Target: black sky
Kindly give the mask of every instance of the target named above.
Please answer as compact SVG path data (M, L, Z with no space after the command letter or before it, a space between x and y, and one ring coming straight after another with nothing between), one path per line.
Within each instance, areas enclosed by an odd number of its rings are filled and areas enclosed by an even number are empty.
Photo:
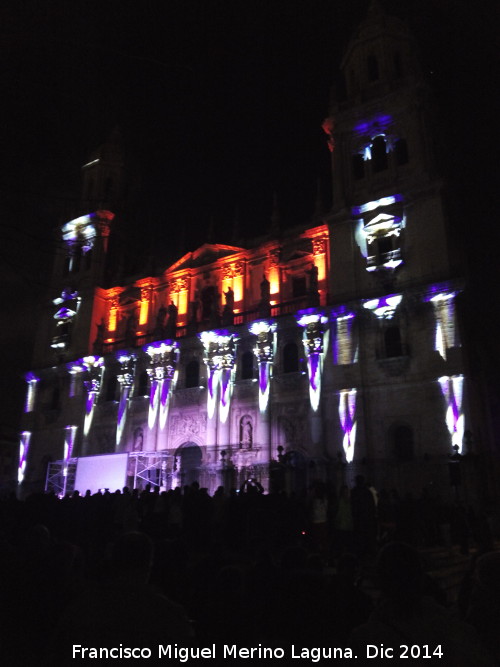
M2 294L12 313L30 306L33 320L48 283L46 266L54 248L53 228L68 219L80 193L80 167L117 125L122 133L128 176L130 205L117 223L122 240L130 239L140 260L154 251L162 258L173 258L181 250L192 250L205 241L211 227L214 241L230 242L236 214L243 238L267 232L273 196L276 191L284 227L308 221L312 213L318 178L327 204L330 194L329 157L321 127L342 53L354 28L365 15L368 0L220 1L211 0L89 1L16 1L3 3L0 12L0 79L2 86L0 185L3 239ZM453 183L451 213L458 234L466 234L469 210L484 222L484 233L489 233L497 216L494 200L496 164L495 99L498 69L498 3L463 0L386 0L382 2L387 11L408 21L420 50L420 58L436 100L437 145L442 173ZM16 320L14 314L6 338L14 374L30 366L22 347L30 339L26 317Z

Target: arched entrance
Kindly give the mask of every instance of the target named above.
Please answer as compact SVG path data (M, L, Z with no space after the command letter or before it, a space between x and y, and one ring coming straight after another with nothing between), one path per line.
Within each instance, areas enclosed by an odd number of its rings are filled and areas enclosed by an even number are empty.
M202 450L196 443L190 442L185 442L177 450L176 454L180 485L183 486L189 485L195 482L199 482L200 472L200 467L202 463Z

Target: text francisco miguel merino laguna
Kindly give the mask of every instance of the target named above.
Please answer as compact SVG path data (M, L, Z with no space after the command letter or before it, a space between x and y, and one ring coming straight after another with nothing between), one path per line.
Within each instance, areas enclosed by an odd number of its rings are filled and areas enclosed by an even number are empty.
M212 660L219 657L226 659L288 659L292 658L309 660L314 663L326 658L356 658L351 648L325 647L317 647L309 648L292 645L288 650L276 647L265 647L260 644L253 647L241 647L234 644L225 644L219 647L215 644L203 647L181 646L177 644L158 645L156 649L148 647L127 647L122 644L116 647L106 648L87 647L75 643L72 647L72 657L90 659L134 659L165 658L184 663L190 660L201 659Z

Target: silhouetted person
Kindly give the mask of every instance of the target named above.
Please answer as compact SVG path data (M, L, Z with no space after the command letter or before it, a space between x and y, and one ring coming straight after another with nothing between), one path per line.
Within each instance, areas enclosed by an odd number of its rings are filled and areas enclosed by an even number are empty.
M67 665L71 658L71 646L76 643L84 646L107 647L117 646L121 643L128 646L150 647L156 651L158 645L176 642L185 643L192 639L193 632L184 609L148 584L153 558L153 543L147 535L139 532L129 532L121 535L114 544L109 565L110 579L97 587L89 587L66 611L55 634L50 665Z
M357 628L351 636L350 643L356 655L365 655L367 645L384 645L385 648L394 647L394 656L399 658L401 645L418 645L421 649L426 645L433 648L440 646L442 650L442 658L435 658L442 665L449 665L455 667L485 666L493 665L478 636L472 627L452 617L445 608L436 603L433 599L423 596L423 572L419 553L416 549L403 543L390 543L383 548L379 556L377 568L381 592L381 598L379 604L370 617L367 623Z
M469 607L465 619L474 626L497 664L500 664L500 553L492 552L480 556L477 560L472 585Z

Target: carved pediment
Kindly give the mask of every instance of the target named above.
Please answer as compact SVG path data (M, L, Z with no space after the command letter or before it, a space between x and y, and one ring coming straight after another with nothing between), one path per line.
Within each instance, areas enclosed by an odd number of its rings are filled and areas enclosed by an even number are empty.
M288 245L283 248L281 260L283 262L287 262L306 257L310 256L312 253L312 245L311 240L307 238L302 238L304 239L299 239L295 242Z
M167 272L171 272L189 268L197 268L210 265L214 263L221 258L240 253L244 250L238 247L228 246L220 244L204 244L192 253L188 253L178 260L177 262L170 266Z
M141 297L141 291L139 287L134 286L130 286L121 293L119 297L119 302L120 306L125 306L137 302Z

